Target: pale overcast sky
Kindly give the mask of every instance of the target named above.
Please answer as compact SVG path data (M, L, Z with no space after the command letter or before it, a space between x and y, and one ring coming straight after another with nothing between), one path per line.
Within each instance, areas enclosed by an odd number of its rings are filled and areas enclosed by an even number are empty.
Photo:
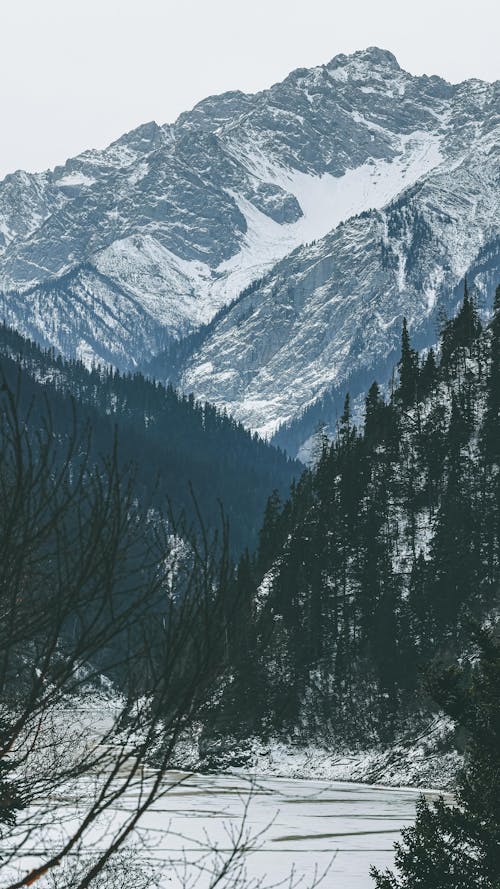
M376 45L394 51L401 65L414 73L437 73L454 82L470 77L500 80L498 37L500 30L500 4L494 0L287 0L107 0L0 0L0 98L2 137L0 143L0 176L17 168L40 170L58 163L88 147L101 147L140 123L153 119L163 124L207 95L231 89L257 91L283 78L293 68L324 63L336 54Z

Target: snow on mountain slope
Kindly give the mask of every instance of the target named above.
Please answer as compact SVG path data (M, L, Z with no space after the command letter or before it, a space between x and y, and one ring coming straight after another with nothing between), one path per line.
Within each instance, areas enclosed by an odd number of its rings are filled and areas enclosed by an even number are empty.
M440 169L460 170L470 152L498 121L498 86L472 81L454 87L438 77L415 77L402 70L391 53L373 47L349 56L338 56L326 65L294 71L281 83L253 96L235 92L208 98L170 125L148 123L125 135L103 151L87 151L54 170L34 176L17 172L0 183L0 309L12 324L72 355L89 355L129 368L145 361L171 338L179 338L206 322L250 284L268 274L293 251L325 237L358 214L386 207L396 196L429 179ZM291 412L252 411L241 405L270 399L270 387L246 391L234 384L230 393L218 388L214 380L207 385L218 401L240 411L255 427L268 430ZM185 382L203 393L206 388L204 379L187 368ZM319 367L312 373L307 398L314 398L319 388L311 379L323 373ZM478 245L485 241L481 218L475 219ZM434 298L436 271L427 286L430 300ZM301 324L313 335L305 312ZM87 269L84 287L81 280L81 267ZM405 246L392 244L394 255ZM272 336L282 340L285 328Z
M244 296L218 323L196 353L189 358L181 378L182 387L227 408L236 417L265 436L272 435L280 424L291 422L331 387L365 385L377 376L386 378L397 356L402 319L405 315L420 346L434 342L438 308L448 308L457 284L481 257L482 251L500 237L500 126L478 139L471 150L457 161L450 158L382 209L356 216L315 244L297 250L277 265L256 290ZM487 281L478 276L476 282L488 299L492 296L495 274L491 269ZM500 261L496 253L493 267L500 281Z
M223 275L223 283L209 284L209 290L216 296L222 289L226 298L213 301L216 308L228 302L257 278L261 277L277 262L297 247L323 237L340 223L368 209L382 207L405 187L414 182L441 162L440 141L436 135L418 131L400 139L400 152L393 162L380 159L370 161L337 177L329 173L318 175L291 170L266 162L262 156L255 154L246 158L245 164L250 172L267 182L271 182L296 197L303 214L295 223L280 225L252 205L249 201L234 195L235 200L246 220L247 229L240 251L217 268L216 272Z
M89 365L93 362L131 367L130 356L136 354L150 354L165 345L165 334L160 325L156 324L138 302L89 264L82 264L59 278L51 279L20 293L12 291L4 295L1 318L21 333L44 346L53 346L64 355L81 359Z

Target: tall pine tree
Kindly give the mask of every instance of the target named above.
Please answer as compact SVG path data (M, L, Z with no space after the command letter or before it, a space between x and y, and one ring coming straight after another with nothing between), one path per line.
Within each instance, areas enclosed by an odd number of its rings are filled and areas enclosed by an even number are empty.
M408 409L414 405L417 397L418 388L419 370L418 352L412 348L409 335L406 317L403 320L401 343L401 357L398 365L399 377L399 385L396 392L396 396L404 409Z
M455 805L448 805L443 798L431 805L422 797L418 806L415 825L403 830L403 842L396 845L396 866L398 874L371 869L377 889L497 889L500 885L500 646L489 634L477 630L480 656L479 663L471 669L466 665L445 670L434 671L429 680L429 688L436 701L469 735L465 769L459 778Z

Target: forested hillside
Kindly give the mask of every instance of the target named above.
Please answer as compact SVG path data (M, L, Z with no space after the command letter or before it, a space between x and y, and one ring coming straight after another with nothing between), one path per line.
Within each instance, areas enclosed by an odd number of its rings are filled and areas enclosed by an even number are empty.
M188 518L197 521L196 510L209 529L219 525L222 509L230 524L230 536L233 553L255 547L268 493L276 486L285 494L293 477L301 474L302 466L245 430L243 426L210 405L197 403L194 398L181 396L173 388L152 383L139 374L122 374L115 370L97 366L89 370L81 362L64 360L52 350L44 350L4 325L0 329L0 369L10 387L18 390L25 406L32 402L31 419L34 430L49 410L54 430L58 435L69 435L75 422L81 433L88 424L93 457L111 453L116 432L120 464L134 467L136 492L142 504L166 508L168 497L175 513L185 512Z
M484 330L467 285L459 315L443 323L439 347L419 356L403 323L401 356L393 389L385 398L375 381L368 391L363 429L353 426L348 397L333 442L318 433L316 466L305 472L283 505L277 493L269 499L256 558L244 557L239 564L237 585L249 605L243 628L234 630L234 678L227 691L228 713L237 732L337 738L364 743L379 740L388 744L397 731L431 707L422 687L422 674L436 657L446 659L467 649L473 620L481 620L499 605L500 565L500 287L496 294L493 318Z

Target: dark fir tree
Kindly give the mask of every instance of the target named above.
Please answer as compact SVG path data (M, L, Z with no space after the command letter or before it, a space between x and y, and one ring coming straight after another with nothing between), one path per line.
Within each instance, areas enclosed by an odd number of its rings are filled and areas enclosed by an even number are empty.
M282 529L281 516L282 508L281 499L278 491L274 490L267 500L261 529L259 533L258 560L258 564L261 574L265 573L272 565L275 554L279 549L282 542Z
M20 792L15 780L15 763L9 760L7 748L10 737L7 725L4 719L0 716L0 840L2 839L5 828L10 828L15 824L18 814L22 807L22 800Z
M441 333L441 366L443 370L447 370L452 360L460 349L466 349L468 356L472 355L473 347L481 333L482 327L475 299L469 292L467 280L465 278L463 302L456 317L444 323Z
M396 392L396 396L400 401L403 408L406 409L414 405L417 397L419 374L419 367L418 352L411 347L410 338L408 330L406 318L403 318L403 324L401 342L401 357L398 365L399 379L399 384Z
M371 386L366 397L365 405L364 439L368 447L372 448L378 445L384 440L386 432L386 406L380 392L380 388L376 380Z
M472 669L466 664L446 670L435 670L429 680L429 689L437 702L468 735L465 768L459 778L455 805L448 805L443 798L431 805L422 797L418 806L415 826L403 829L403 842L396 845L396 874L371 870L377 889L497 889L500 885L500 645L486 632L477 631L480 660Z
M463 451L470 435L458 397L453 394L451 416L447 436L447 453L445 465L444 488L437 517L432 545L433 583L433 607L438 615L443 634L455 634L460 626L458 622L470 598L470 591L477 588L478 560L479 556L477 536L478 522L476 518L474 506L472 465Z
M437 382L438 377L438 373L435 350L430 348L421 365L418 383L418 395L420 399L425 399L431 394Z
M490 325L490 361L488 379L486 408L482 432L482 447L484 458L488 464L500 463L500 285L496 291L493 310L493 315Z

